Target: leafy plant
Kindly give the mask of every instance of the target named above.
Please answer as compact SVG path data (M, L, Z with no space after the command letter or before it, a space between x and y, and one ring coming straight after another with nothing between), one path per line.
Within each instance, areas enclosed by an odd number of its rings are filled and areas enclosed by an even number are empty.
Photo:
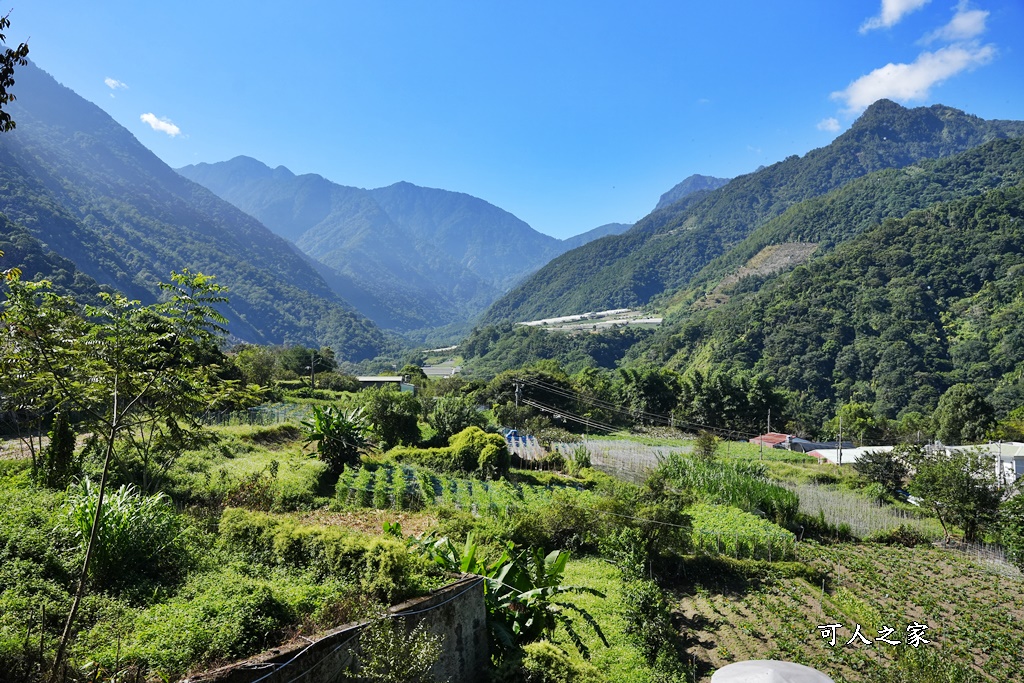
M443 637L429 633L426 629L426 621L421 621L408 632L383 610L359 634L358 677L373 683L436 683L431 671L442 652Z
M359 456L369 448L370 442L366 435L367 425L361 409L342 412L331 406L318 406L313 406L312 419L301 422L306 431L306 444L315 443L318 457L327 464L333 473L340 473L345 466L358 462Z
M586 593L603 598L605 594L584 586L566 586L561 583L569 555L567 551L557 550L545 555L541 548L516 551L514 544L509 541L498 559L489 563L478 557L478 547L470 533L461 551L449 538L435 539L429 535L418 542L424 553L440 566L450 571L478 574L485 577L485 599L488 611L488 624L494 646L506 655L528 643L552 636L557 625L562 625L576 648L585 658L589 657L589 651L579 634L570 613L576 615L591 627L607 647L608 643L599 625L588 612L561 597L571 593Z

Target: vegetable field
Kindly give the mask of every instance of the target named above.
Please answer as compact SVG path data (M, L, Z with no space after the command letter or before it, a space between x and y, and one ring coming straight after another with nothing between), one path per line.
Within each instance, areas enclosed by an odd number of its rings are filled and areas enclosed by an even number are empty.
M794 534L764 519L730 506L700 504L687 509L692 521L691 541L693 552L712 555L725 555L739 559L758 559L771 561L796 559L796 538Z
M771 658L797 661L813 666L838 680L851 683L879 681L882 668L892 666L899 656L911 655L932 663L930 668L944 677L927 680L960 680L1007 681L1024 679L1024 628L1024 582L997 576L958 554L927 546L912 548L869 544L824 546L809 542L800 543L801 559L819 571L824 584L801 578L776 578L757 585L723 586L721 576L709 576L678 588L678 610L682 612L692 632L690 655L706 672L737 660ZM913 648L908 642L907 627L915 623L927 626L923 636L930 641ZM820 626L838 623L835 644L822 637ZM899 644L877 641L886 626L895 629L886 639ZM857 624L869 644L854 637ZM966 673L977 678L959 677Z

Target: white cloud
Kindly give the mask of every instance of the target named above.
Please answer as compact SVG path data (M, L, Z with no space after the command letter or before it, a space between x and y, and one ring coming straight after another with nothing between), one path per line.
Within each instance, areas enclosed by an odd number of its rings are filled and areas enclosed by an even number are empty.
M123 82L113 78L108 77L104 79L104 83L112 90L123 89L128 89L128 85Z
M141 121L149 125L153 130L165 133L172 137L177 136L181 134L180 128L174 124L167 118L158 118L154 113L145 113L140 116Z
M931 0L882 0L882 6L879 16L868 19L860 28L860 32L865 33L876 28L888 28L894 26L906 15L922 7Z
M841 128L839 121L833 117L832 117L821 120L817 125L817 130L832 132L838 132Z
M854 80L846 89L831 93L832 99L844 101L849 112L861 111L877 100L887 98L905 102L926 100L932 87L961 72L988 63L995 54L995 45L956 44L931 52L923 52L910 64L888 64Z
M926 45L936 41L953 42L971 40L981 35L986 29L986 20L990 13L984 10L969 10L967 2L962 0L958 5L954 16L948 24L926 35L921 42Z

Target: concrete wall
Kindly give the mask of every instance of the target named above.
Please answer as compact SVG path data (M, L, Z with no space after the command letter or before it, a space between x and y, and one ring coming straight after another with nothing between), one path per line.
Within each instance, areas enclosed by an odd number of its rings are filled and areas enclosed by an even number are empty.
M465 574L459 580L440 589L428 596L417 598L388 609L410 631L423 621L429 633L443 636L442 653L433 670L435 680L456 683L477 683L483 680L483 674L489 662L488 642L482 578ZM365 622L344 625L323 634L262 653L250 659L186 678L184 683L289 683L298 678L303 683L329 683L336 680L352 666L358 655L358 635L365 626Z

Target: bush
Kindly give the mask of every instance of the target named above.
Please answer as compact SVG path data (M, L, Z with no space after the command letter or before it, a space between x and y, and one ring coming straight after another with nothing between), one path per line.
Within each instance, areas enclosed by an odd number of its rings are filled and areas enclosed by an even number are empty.
M451 447L446 447L419 449L412 447L398 446L387 452L387 458L397 463L407 463L424 466L438 472L455 474L473 472L479 463L475 460L467 470L465 459Z
M505 440L500 434L488 434L478 427L468 427L449 439L450 446L463 461L465 471L473 471L479 464L481 454L487 445L493 445L497 449L496 466L499 475L506 473L510 465L511 460Z
M675 655L675 646L678 634L672 622L669 606L662 591L657 584L649 580L634 580L625 584L623 594L622 615L625 622L624 632L635 642L649 664L654 665L663 649L668 650Z
M868 536L865 540L888 545L900 545L908 547L914 547L920 545L926 545L931 543L930 538L922 533L917 529L913 527L902 524L896 528L885 531L875 533Z
M271 566L285 566L314 572L320 577L339 577L358 585L365 592L382 600L391 601L409 596L416 589L417 573L425 568L419 558L408 553L405 545L397 539L364 535L336 527L301 525L288 518L233 508L225 511L220 521L220 533L225 549L240 554L248 561Z
M99 585L145 591L143 580L174 581L183 574L189 559L183 540L181 521L165 495L142 496L133 485L125 485L114 491L108 491L104 498L102 515L90 564L90 575ZM76 487L72 487L68 492L67 512L83 552L88 544L99 498L99 489L87 477Z

